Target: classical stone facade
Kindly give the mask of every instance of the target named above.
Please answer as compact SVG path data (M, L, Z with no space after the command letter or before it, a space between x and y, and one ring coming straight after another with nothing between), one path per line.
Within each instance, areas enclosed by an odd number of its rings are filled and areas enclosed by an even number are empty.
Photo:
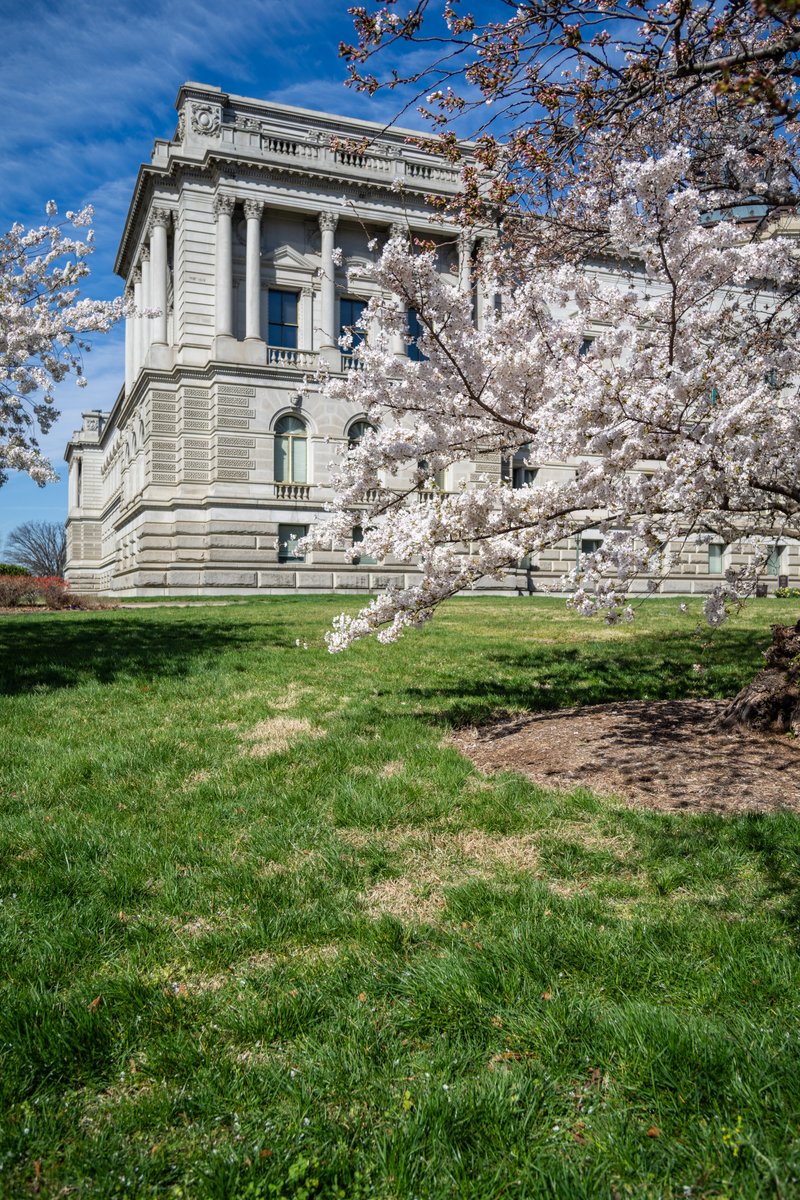
M324 509L332 461L355 435L364 416L322 398L311 380L321 364L334 373L352 369L337 340L372 294L368 283L350 291L347 270L371 261L395 225L439 245L443 274L464 285L476 242L441 223L426 197L452 195L459 187L459 170L411 146L403 130L224 94L217 88L188 83L179 90L178 125L172 141L156 141L151 161L140 168L115 267L137 308L158 314L127 318L124 384L109 412L88 412L65 450L70 479L67 574L74 587L127 595L374 590L392 579L411 581L408 564L348 561L344 546L303 556L297 542ZM675 577L660 584L662 591L707 590L730 562L730 552L697 545ZM542 555L531 570L510 573L509 590L556 580L582 550L572 542ZM506 468L513 482L527 482L525 465L492 460L452 468L438 484L451 489L482 473L497 477ZM786 547L775 570L798 576L797 548ZM541 465L540 480L573 472L571 465ZM475 320L481 324L487 299L476 289ZM369 149L351 148L363 138Z

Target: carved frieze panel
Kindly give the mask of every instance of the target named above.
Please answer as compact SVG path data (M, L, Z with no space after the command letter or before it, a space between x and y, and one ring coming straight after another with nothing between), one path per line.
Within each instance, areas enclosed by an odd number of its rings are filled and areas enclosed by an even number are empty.
M218 440L218 446L220 449L230 447L243 447L254 448L256 443L254 438L232 437L227 437L221 436Z
M238 395L241 396L255 397L257 390L253 387L242 385L219 384L217 387L217 395L232 396Z

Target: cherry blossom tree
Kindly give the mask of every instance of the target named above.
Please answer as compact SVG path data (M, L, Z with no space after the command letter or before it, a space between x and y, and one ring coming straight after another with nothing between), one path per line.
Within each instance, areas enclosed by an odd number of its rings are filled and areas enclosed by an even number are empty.
M800 76L800 17L795 0L500 0L475 7L460 0L376 0L370 5L351 8L357 40L340 46L352 86L370 95L387 88L410 96L432 128L426 146L458 163L464 156L457 134L476 139L472 152L480 169L465 163L462 211L472 220L489 204L527 203L535 208L561 191L581 164L587 142L598 131L621 147L642 122L660 114L686 139L697 133L703 146L702 171L706 179L714 161L707 139L708 126L725 113L743 113L750 142L763 141L798 117L797 83ZM789 190L783 173L778 187L768 171L758 179L754 194L770 205L793 202L797 179L793 163ZM694 119L697 104L706 110L700 127Z
M573 603L581 612L614 621L630 614L627 592L634 577L669 569L668 548L698 536L743 545L750 565L729 575L705 603L712 625L724 619L726 602L748 594L776 537L800 537L800 415L796 379L800 358L797 242L788 237L750 238L734 220L704 220L708 204L727 200L687 184L692 154L680 145L653 157L617 163L614 192L599 195L592 183L575 189L573 204L603 212L611 258L558 265L536 240L523 253L518 237L484 263L480 285L499 298L479 331L474 327L472 294L444 283L434 250L413 253L402 237L390 240L372 273L384 298L371 300L362 322L373 334L355 349L361 367L326 385L328 393L367 414L374 428L350 449L339 467L330 526L315 536L346 542L355 523L366 529L359 552L418 563L421 581L408 589L386 591L355 617L340 617L328 643L335 650L370 632L387 642L431 615L439 602L483 578L498 579L522 560L592 527L604 531L604 544L572 573ZM431 478L454 463L486 460L486 455L540 463L575 462L574 478L513 488L508 480L486 478L452 493L436 493ZM420 361L391 353L397 336L407 336L407 309L418 313Z
M343 49L355 85L368 92L409 83L421 89L432 133L422 144L463 165L463 191L446 215L482 238L483 250L464 291L446 284L435 249L394 237L373 269L373 295L354 356L360 368L325 384L327 393L367 413L374 429L348 450L337 473L330 523L311 540L347 542L355 524L365 530L358 552L417 564L419 583L385 591L355 616L341 615L327 639L332 651L372 634L388 642L431 616L441 601L589 529L602 531L603 543L562 580L577 611L615 621L633 616L629 593L636 578L666 574L686 540L724 542L740 552L704 605L712 627L753 591L778 540L800 537L799 243L788 234L797 197L797 137L800 28L794 3L634 3L533 0L508 5L508 19L481 25L454 0L440 5L424 0L403 9L386 0L354 12L359 42ZM490 472L451 494L436 491L434 473L461 463L497 459L573 465L559 481L518 487ZM800 727L797 671L788 660L759 697L733 707L731 721L756 716L764 727ZM415 53L413 73L371 74L371 61L401 42L428 48L428 58ZM413 358L393 354L411 308L420 331ZM482 327L474 326L475 292L484 293ZM445 23L440 37L430 21L437 11ZM455 134L478 137L468 149Z
M28 231L18 223L0 238L0 485L7 479L9 470L24 471L40 486L58 477L39 449L38 434L47 432L59 415L54 405L55 386L73 373L79 386L85 386L84 357L90 350L89 334L107 332L124 313L123 300L103 301L79 298L80 283L90 274L86 260L93 250L92 210L89 206L76 213L67 212L65 221L58 223L55 203L47 203L47 223Z

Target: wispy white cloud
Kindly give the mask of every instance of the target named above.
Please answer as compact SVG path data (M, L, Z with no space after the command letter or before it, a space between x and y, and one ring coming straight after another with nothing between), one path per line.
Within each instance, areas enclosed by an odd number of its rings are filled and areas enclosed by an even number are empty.
M0 163L0 228L15 220L38 225L47 199L54 198L61 210L94 204L96 247L88 291L102 298L120 294L120 281L113 276L113 264L139 163L148 159L154 137L171 137L176 119L173 106L180 83L192 79L220 86L223 90L390 123L402 103L396 93L369 99L344 86L345 69L338 55L339 41L353 39L347 0L327 0L315 5L299 0L241 0L222 8L217 0L36 0L23 5L17 0L0 0L0 24L9 47L0 76ZM56 392L62 416L42 443L57 465L72 429L79 427L81 411L111 406L125 371L122 329L97 341L86 365L89 386L81 392L68 380ZM62 484L41 490L23 480L0 489L0 531L51 509L55 501L65 511L66 493Z

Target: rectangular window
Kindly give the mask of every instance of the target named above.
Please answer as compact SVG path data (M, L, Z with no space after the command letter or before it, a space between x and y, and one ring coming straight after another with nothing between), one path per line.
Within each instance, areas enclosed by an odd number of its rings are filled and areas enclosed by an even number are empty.
M770 552L767 560L766 569L766 573L771 576L776 576L781 573L782 559L784 546L774 546Z
M514 465L512 473L512 484L513 488L519 488L532 484L535 480L538 474L538 468L532 468L519 465Z
M354 551L359 545L363 541L364 535L362 526L357 526L353 528L352 538ZM355 564L366 565L375 565L376 559L370 555L358 552L358 557L353 560Z
M723 568L724 545L717 543L710 543L708 546L708 570L709 574L722 574Z
M298 345L298 293L270 289L268 295L268 345L276 347L296 349Z
M364 340L364 332L356 328L356 324L361 317L366 307L366 301L343 297L340 301L340 330L342 335L347 334L352 334L352 347L344 353L352 353L353 349Z
M411 308L407 309L408 330L409 336L415 340L407 346L407 353L410 360L415 361L427 361L427 356L422 352L417 344L417 339L422 335L422 327L419 321L418 315L415 309Z
M582 557L599 551L603 543L603 538L579 535L577 542L576 553L576 566L580 567Z
M305 562L305 555L298 543L307 535L307 525L285 525L281 524L278 528L278 562Z
M307 439L295 437L291 439L291 454L292 458L291 465L291 478L294 483L305 483L307 480Z

